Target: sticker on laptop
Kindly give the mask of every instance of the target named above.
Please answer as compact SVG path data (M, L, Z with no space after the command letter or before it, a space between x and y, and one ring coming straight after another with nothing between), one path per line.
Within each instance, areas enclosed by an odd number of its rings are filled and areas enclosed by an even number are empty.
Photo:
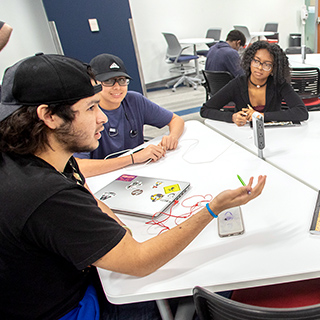
M131 194L135 196L139 195L143 193L143 190L139 189L136 189L132 191Z
M156 181L154 185L153 184L152 188L156 188L164 182L161 181Z
M175 184L173 185L169 185L171 186L164 187L164 191L166 194L179 191L181 190L179 184Z
M176 194L174 193L170 193L166 195L159 201L167 202L171 202L174 198Z
M125 181L129 182L136 178L138 176L134 175L122 174L124 175L122 175L115 180L124 181Z
M135 189L141 186L142 184L142 182L140 181L134 181L132 182L127 186L126 187L127 190Z
M101 196L99 200L105 200L113 197L116 196L116 193L111 191L107 191L105 192L101 195Z
M151 195L151 197L150 197L153 203L154 202L155 202L161 199L162 197L163 199L163 194L153 194L155 195Z

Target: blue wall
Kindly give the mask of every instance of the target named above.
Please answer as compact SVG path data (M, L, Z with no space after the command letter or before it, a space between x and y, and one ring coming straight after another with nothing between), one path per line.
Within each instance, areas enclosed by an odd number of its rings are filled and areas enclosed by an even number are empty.
M138 91L142 93L142 89L138 69L137 62L128 19L132 17L128 0L48 0L43 0L44 5L49 21L55 21L60 39L65 55L79 59L87 63L95 56L102 53L110 53L119 56L125 63L128 73L133 79L129 86L130 90ZM94 19L98 20L100 31L92 33L89 27L88 19Z

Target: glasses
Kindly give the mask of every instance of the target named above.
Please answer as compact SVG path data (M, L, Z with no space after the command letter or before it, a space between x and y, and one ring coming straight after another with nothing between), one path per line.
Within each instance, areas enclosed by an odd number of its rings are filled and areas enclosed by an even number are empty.
M272 69L273 65L273 64L265 62L261 63L259 60L255 59L253 59L252 62L252 66L258 68L259 68L261 64L263 70L266 71L270 71Z
M102 85L106 87L110 87L114 86L116 82L121 86L127 86L130 82L130 80L126 78L111 78L113 79L109 79L101 82Z

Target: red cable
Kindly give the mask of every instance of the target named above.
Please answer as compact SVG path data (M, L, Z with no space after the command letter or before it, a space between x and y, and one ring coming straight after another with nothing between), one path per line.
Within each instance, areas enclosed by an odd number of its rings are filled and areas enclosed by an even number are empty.
M159 212L165 217L161 220L157 219L156 221L154 217L160 213L156 212L152 217L150 221L146 222L146 224L159 226L163 229L158 233L158 235L162 233L163 231L170 230L170 228L164 224L171 217L175 218L175 225L179 225L178 221L176 220L180 219L184 219L188 218L197 212L205 206L205 203L207 203L211 201L213 197L209 194L204 195L206 196L199 195L195 195L187 198L182 201L181 204L184 208L189 208L189 212L182 214L178 216L172 214L172 212L173 208L180 202L177 200L175 200L168 213L166 212ZM195 197L200 197L203 199L199 201L198 201L190 206L186 206L185 202Z

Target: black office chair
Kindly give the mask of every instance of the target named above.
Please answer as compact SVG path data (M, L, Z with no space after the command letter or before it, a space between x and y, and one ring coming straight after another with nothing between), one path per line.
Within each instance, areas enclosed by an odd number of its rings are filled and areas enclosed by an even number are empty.
M264 29L264 31L276 32L275 33L274 35L266 36L268 42L271 43L278 43L279 41L278 24L279 23L266 23Z
M301 46L295 46L293 47L289 47L285 49L285 53L288 54L301 54ZM309 54L314 53L312 49L310 47L306 47L306 53Z
M205 82L203 84L206 90L206 100L208 100L231 80L234 78L232 74L226 71L218 71L202 70Z
M291 68L291 84L294 90L301 98L309 111L313 111L320 110L320 102L319 98L320 94L320 73L319 68L315 67L307 67L303 68Z
M260 307L237 302L197 286L193 290L193 295L196 311L200 320L250 320L268 320L272 319L279 320L287 319L312 320L319 320L320 316L320 304L303 307L293 308L274 308Z

